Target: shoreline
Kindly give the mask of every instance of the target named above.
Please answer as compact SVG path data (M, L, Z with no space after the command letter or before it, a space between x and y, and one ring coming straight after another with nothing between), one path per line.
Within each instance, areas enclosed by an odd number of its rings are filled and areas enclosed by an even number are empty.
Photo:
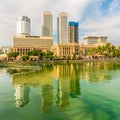
M42 65L49 64L47 65L51 64L53 65L56 64L54 65L58 64L56 65L64 64L71 64L75 63L78 64L76 63L90 62L115 62L120 61L120 59L106 59L102 60L46 60L32 61L0 61L0 67L7 67L16 66L23 65L27 66L27 65L31 66L36 65Z

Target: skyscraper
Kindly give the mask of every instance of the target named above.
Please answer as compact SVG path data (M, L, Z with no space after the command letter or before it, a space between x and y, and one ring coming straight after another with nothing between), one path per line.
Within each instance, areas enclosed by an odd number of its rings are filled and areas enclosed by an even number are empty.
M26 16L20 16L22 17L18 17L17 20L17 35L30 35L30 18L29 18Z
M68 43L68 36L67 38L68 34L68 15L64 12L63 12L59 14L57 20L57 30L58 40L58 44L64 44Z
M68 43L78 43L79 41L79 23L77 22L72 22L74 21L70 22L69 21L68 32Z
M53 35L52 30L53 32L52 23L52 13L49 11L43 11L42 16L42 36L48 36L52 37Z

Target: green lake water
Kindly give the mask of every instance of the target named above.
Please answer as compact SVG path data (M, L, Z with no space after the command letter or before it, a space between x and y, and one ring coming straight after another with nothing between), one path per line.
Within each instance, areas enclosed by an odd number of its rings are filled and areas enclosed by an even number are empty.
M14 74L10 74L8 71L9 68L0 68L0 120L120 120L120 62L82 62L78 64L53 65L44 65L41 67L39 66L33 67L37 70L35 71L25 73L23 72ZM16 68L20 72L20 68Z

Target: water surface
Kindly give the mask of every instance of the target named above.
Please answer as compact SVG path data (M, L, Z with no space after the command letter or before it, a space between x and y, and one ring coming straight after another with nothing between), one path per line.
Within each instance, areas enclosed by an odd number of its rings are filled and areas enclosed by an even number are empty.
M42 69L32 72L11 74L7 72L9 70L6 68L0 68L0 120L120 120L120 62L85 62L77 64L53 65L49 65L42 67Z

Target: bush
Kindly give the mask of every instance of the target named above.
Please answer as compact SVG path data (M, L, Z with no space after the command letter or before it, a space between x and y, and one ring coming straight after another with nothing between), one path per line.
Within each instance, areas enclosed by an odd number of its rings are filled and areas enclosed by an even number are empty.
M24 61L28 60L29 59L29 55L23 55L21 59Z

